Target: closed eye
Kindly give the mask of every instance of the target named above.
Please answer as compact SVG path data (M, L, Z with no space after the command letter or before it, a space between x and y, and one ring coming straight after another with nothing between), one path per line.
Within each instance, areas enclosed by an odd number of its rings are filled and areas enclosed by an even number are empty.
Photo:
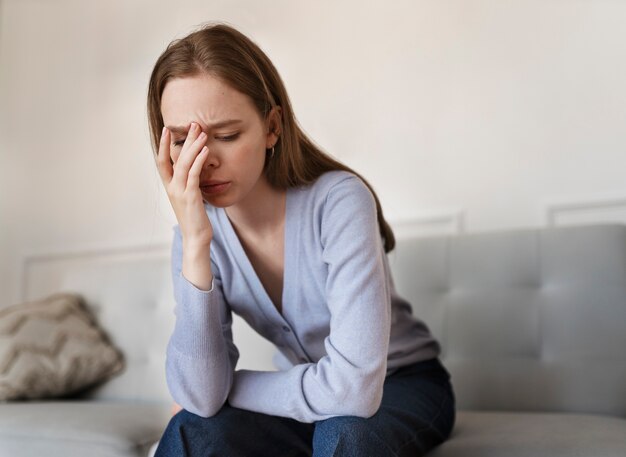
M232 135L223 137L216 137L216 139L223 141L232 141L236 139L239 135L239 133L237 133Z
M215 138L221 141L234 141L239 136L239 132L235 134L223 137L217 137ZM172 143L175 146L180 146L184 144L185 140L180 140Z

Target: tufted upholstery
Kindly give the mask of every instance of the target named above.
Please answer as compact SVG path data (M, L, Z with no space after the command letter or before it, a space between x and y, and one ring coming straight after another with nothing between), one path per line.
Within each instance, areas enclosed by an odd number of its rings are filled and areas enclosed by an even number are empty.
M164 375L164 355L168 337L174 327L173 298L169 260L169 248L157 248L146 251L141 250L116 253L100 253L87 256L69 256L65 258L40 261L31 268L28 292L29 298L44 296L54 290L72 291L83 295L99 324L107 333L114 344L123 351L126 361L125 371L102 386L89 392L85 395L96 400L166 402L170 399ZM51 282L50 270L63 272Z
M412 303L416 315L423 319L443 345L442 360L451 373L459 410L452 438L433 452L432 457L570 456L619 457L626 456L626 247L626 227L617 223L574 227L525 229L438 237L398 239L397 249L388 256L398 292ZM120 253L55 260L30 268L26 299L35 298L60 289L82 292L91 303L102 326L125 353L129 366L123 375L90 392L84 403L40 403L27 407L17 404L0 407L0 455L23 456L37 455L42 448L48 456L94 455L105 456L145 456L149 443L157 440L169 417L170 399L164 377L165 348L174 323L173 304L169 266L169 248L140 253ZM235 318L234 336L244 361L254 359L247 367L271 368L271 347ZM71 438L80 435L80 446Z
M442 360L451 373L459 411L454 437L434 454L438 456L587 455L626 456L626 245L626 227L620 223L584 226L519 230L399 240L397 249L389 258L398 290L413 304L415 314L423 318L443 344ZM588 414L617 416L621 419L592 417ZM536 412L526 416L520 412Z
M544 229L533 229L422 239L416 243L409 240L399 240L396 258L390 260L397 286L412 302L416 314L424 318L441 341L444 350L442 359L453 375L459 409L474 409L537 411L581 411L626 416L626 229L622 224Z

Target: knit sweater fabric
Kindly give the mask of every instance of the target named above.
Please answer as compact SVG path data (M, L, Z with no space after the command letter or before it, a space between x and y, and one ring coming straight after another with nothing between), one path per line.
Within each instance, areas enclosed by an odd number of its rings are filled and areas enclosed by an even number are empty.
M396 292L379 228L374 197L367 186L354 174L342 170L323 173L312 185L287 188L286 201L282 313L273 303L250 262L224 209L204 204L214 231L210 251L213 280L210 291L199 290L182 275L182 240L179 225L174 226L171 260L176 322L166 352L166 378L172 398L189 412L205 417L216 415L226 401L234 407L309 423L337 416L371 417L380 407L384 378L401 366L438 357L441 348L423 321L412 314L411 305ZM231 326L234 311L262 336L273 343L279 352L278 371L257 371L235 368L240 353L233 342Z

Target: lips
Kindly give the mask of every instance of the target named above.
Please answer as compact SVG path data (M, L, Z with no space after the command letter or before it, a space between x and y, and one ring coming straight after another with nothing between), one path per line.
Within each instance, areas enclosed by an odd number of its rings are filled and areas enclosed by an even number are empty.
M221 193L227 190L230 186L230 182L213 181L209 181L206 183L201 185L200 187L203 192L209 194L216 194Z
M201 184L200 183L200 187L205 187L210 186L224 184L228 182L226 181L210 180L206 182Z

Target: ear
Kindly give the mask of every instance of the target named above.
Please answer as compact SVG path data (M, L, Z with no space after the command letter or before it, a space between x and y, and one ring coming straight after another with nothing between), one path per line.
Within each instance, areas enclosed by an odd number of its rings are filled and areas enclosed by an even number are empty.
M271 111L268 113L266 121L266 130L267 134L266 141L266 148L269 149L275 145L279 138L282 131L282 108L278 105L273 107Z

